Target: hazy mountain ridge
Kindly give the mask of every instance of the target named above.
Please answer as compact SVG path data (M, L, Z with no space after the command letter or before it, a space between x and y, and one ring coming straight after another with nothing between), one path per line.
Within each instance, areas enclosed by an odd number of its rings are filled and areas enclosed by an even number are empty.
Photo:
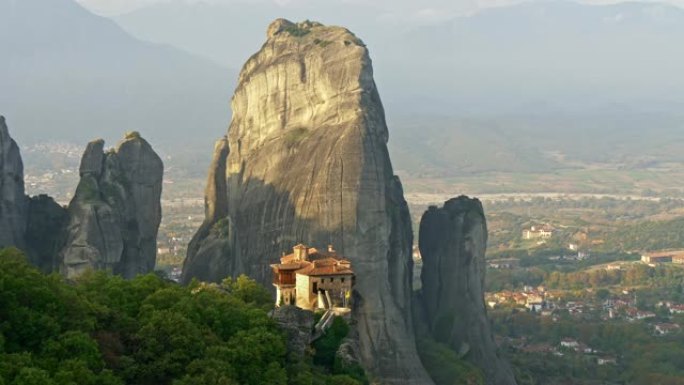
M0 64L0 110L12 121L19 140L23 143L51 140L81 141L92 136L115 137L121 130L138 129L157 142L165 144L177 142L201 144L226 125L229 119L225 111L235 76L230 70L172 47L142 42L131 37L112 21L92 14L71 0L0 0L0 47L5 58ZM206 138L197 133L207 132Z
M672 163L684 163L684 157L680 150L684 144L684 118L680 116L639 113L609 114L595 114L542 116L514 115L449 117L429 117L421 115L410 117L395 117L391 119L390 148L397 170L416 176L428 176L447 177L486 172L551 172L556 170L595 167L604 167L622 169L643 169L655 167L664 167Z
M450 102L456 111L549 113L611 108L617 105L642 111L665 108L671 112L681 107L683 100L673 91L684 89L684 83L676 73L684 61L684 51L680 43L684 34L684 12L678 8L661 4L629 3L601 6L592 6L563 1L524 3L514 6L489 10L470 17L458 18L439 24L417 28L402 36L402 50L394 49L392 44L384 44L376 55L400 66L389 73L404 75L421 67L416 76L409 77L411 89L416 89L427 97L453 92L454 96L440 101L433 109L446 108ZM665 102L676 105L666 107Z
M226 5L201 3L190 4L172 1L153 5L116 18L117 22L130 32L147 40L173 44L235 67L250 55L260 36L258 21L278 16L321 20L328 24L346 25L365 37L364 41L374 53L373 58L378 74L377 78L390 116L397 110L446 114L477 113L530 113L584 110L622 105L625 109L678 111L684 104L684 100L678 96L684 85L677 71L684 63L684 50L680 47L684 34L684 10L667 4L638 2L596 6L566 1L537 1L484 10L468 17L456 16L427 24L394 22L382 8L356 3L327 5L317 4L290 4L286 7L264 4L233 3ZM233 40L228 54L226 40L246 34L250 37ZM236 22L246 18L254 23Z
M280 7L258 4L233 3L229 6L203 3L191 5L174 1L158 4L115 18L118 23L132 33L150 40L172 43L224 63L239 62L249 57L263 34L257 21L280 15L298 19L313 18L329 24L344 24L361 35L373 54L376 79L387 113L390 136L389 147L398 170L415 175L449 176L489 171L540 172L581 167L589 163L610 163L612 167L636 167L683 160L676 146L684 142L684 79L678 73L684 66L684 10L667 4L638 2L596 6L566 1L537 1L486 10L467 17L454 17L426 24L388 22L382 8L353 2L345 5L296 4Z
M683 82L676 69L684 67L684 13L680 8L654 3L624 3L607 6L591 6L561 1L525 3L425 25L386 25L380 8L365 4L337 4L327 8L315 3L282 8L259 4L234 3L229 7L200 3L193 5L172 2L159 4L116 18L116 22L140 36L177 45L214 60L241 64L259 46L265 23L280 12L347 25L359 33L372 51L378 87L382 93L390 131L389 147L398 170L414 175L450 176L490 171L539 172L578 167L585 163L619 163L615 168L683 161L676 147L684 141ZM111 141L122 130L139 130L158 145L160 153L171 154L190 170L203 170L209 160L206 156L212 140L224 130L230 118L227 106L237 73L168 46L136 41L109 19L92 15L71 0L0 0L0 46L7 59L0 63L0 110L12 121L16 137L24 144L66 140L82 144L84 139L100 135ZM622 71L596 60L603 56L610 58L613 49L624 63ZM344 15L350 12L360 15L347 23ZM621 44L613 48L610 43L615 36Z

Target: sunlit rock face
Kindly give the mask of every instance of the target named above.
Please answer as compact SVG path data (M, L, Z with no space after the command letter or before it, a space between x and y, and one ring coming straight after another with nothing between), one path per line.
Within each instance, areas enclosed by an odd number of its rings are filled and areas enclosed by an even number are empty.
M25 195L23 173L23 164L18 145L10 136L4 117L0 116L0 248L12 246L21 248L25 246L24 237L27 225L28 199Z
M81 178L75 194L68 207L69 220L66 232L66 244L60 253L61 271L66 277L73 278L88 270L108 270L127 278L153 271L156 259L156 239L161 217L161 197L163 173L163 162L147 142L136 133L130 133L112 150L104 152L104 141L100 140L89 143L81 161L80 172Z
M270 286L271 278L270 264L298 242L321 248L331 243L338 252L351 260L357 277L354 315L357 322L361 362L383 384L431 384L416 353L411 318L411 221L399 180L394 176L387 149L388 131L382 105L374 80L369 53L362 41L346 29L307 22L295 24L279 18L269 26L265 44L243 67L232 102L233 116L228 135L229 153L226 166L227 214L221 221L209 215L186 259L184 281L194 277L216 280L223 276L245 273ZM217 248L197 259L204 243L217 241L206 228L227 228L228 237L237 234L236 249ZM223 207L219 198L208 195L207 207ZM223 271L212 270L211 266L219 266Z
M447 344L454 350L483 370L487 384L494 385L511 385L516 383L510 366L498 356L486 311L484 299L485 255L487 240L487 228L483 207L479 200L462 196L445 202L443 207L431 207L423 216L420 224L419 243L423 264L421 275L422 290L415 306L421 319L415 321L424 323L427 331L435 341Z

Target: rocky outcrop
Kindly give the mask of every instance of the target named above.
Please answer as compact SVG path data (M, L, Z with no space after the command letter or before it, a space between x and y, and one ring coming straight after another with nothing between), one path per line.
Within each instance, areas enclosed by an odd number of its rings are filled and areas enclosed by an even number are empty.
M156 237L161 218L161 199L163 171L163 162L147 142L137 132L127 134L113 151L104 152L104 141L100 140L89 143L81 161L80 172L80 181L75 194L68 208L69 221L66 233L66 243L60 254L61 272L69 278L75 277L90 269L109 270L126 278L150 272L154 269L156 258Z
M25 238L27 247L27 251L30 261L44 272L47 273L58 271L60 266L58 255L64 243L64 231L68 222L68 215L66 209L54 201L54 199L46 195L38 195L30 198L28 211L28 222Z
M310 347L311 340L313 336L312 332L314 324L314 317L312 312L303 310L293 306L284 306L276 308L273 312L273 319L285 333L287 338L287 350L293 359L301 359L306 356Z
M487 240L487 228L483 207L479 200L462 196L446 202L442 208L432 207L423 215L420 225L419 244L424 266L421 273L422 289L416 310L422 310L422 319L428 332L434 340L447 344L454 350L483 370L487 384L494 385L511 385L516 383L511 369L507 363L499 357L487 317L484 300L485 256Z
M18 145L10 136L4 117L0 116L0 248L12 246L24 248L25 244L24 237L27 225L28 205L28 200L25 195L23 173L23 164Z
M0 116L0 248L12 246L23 250L31 262L45 272L53 272L57 264L56 256L62 241L62 233L65 223L66 211L51 198L44 195L30 198L25 195L22 157L16 142L10 137L4 117Z
M104 153L104 141L100 140L89 143L81 161L80 172L81 179L74 197L67 210L45 195L28 198L24 193L23 166L18 145L10 138L4 117L0 118L0 247L14 246L23 250L31 262L45 272L60 270L70 279L89 269L106 269L129 278L152 271L156 261L156 238L161 216L160 200L163 170L162 162L146 141L136 133L130 133L112 152Z
M189 244L186 258L184 262L182 278L186 284L192 277L200 277L204 280L217 282L229 276L235 277L244 271L240 255L239 241L233 221L228 215L228 203L226 173L226 165L229 152L228 138L224 137L216 142L212 162L209 169L209 174L205 191L205 220Z
M186 281L192 277L213 280L243 272L270 286L271 272L269 266L284 251L301 242L318 247L333 244L339 253L352 261L357 276L354 314L358 331L361 363L383 384L431 384L417 356L411 321L411 222L398 179L394 176L387 149L388 131L381 101L374 81L370 57L363 42L346 29L312 22L294 23L280 19L269 25L266 44L243 67L232 103L233 115L228 138L230 150L227 160L227 215L218 221L209 211L207 220L195 237L184 268ZM213 246L216 240L207 229L219 225L238 238L228 247ZM213 168L214 176L223 174L218 161ZM217 196L215 208L222 203ZM210 185L216 181L210 175Z
M355 371L359 367L363 366L361 361L358 330L352 322L349 334L342 341L335 355L335 365L336 367L345 371Z

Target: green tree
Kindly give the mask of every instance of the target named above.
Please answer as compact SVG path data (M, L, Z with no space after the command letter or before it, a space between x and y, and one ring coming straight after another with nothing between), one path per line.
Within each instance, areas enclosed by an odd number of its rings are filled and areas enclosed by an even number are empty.
M11 385L55 385L55 382L51 378L48 372L44 370L36 368L30 367L21 368L16 378L15 377Z
M273 299L270 293L262 286L253 280L244 275L240 275L237 279L227 278L222 281L222 287L234 296L248 304L252 304L262 308L269 309L273 307Z
M181 314L165 310L153 312L135 335L140 347L132 354L135 361L133 375L131 379L134 383L154 385L170 383L172 379L181 377L189 364L194 360L203 356L206 346L202 332L191 322Z
M188 287L177 285L152 274L127 280L102 272L89 272L73 282L66 282L57 275L45 276L29 264L17 249L0 250L0 385L124 385L234 385L239 384L312 385L320 383L347 384L366 383L361 368L343 368L344 372L329 376L336 348L347 333L349 327L340 319L335 322L328 337L334 340L324 350L328 357L325 368L314 367L311 357L296 357L286 354L286 337L269 316L272 303L269 293L254 281L243 276L235 280L228 279L221 285L193 283Z
M349 327L342 317L335 317L330 327L323 336L313 343L316 352L314 358L314 363L328 368L332 368L335 362L335 355L342 341L347 335L349 331Z

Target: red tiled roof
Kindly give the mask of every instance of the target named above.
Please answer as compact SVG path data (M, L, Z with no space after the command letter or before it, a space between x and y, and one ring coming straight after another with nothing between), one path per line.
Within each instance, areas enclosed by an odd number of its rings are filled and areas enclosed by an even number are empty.
M284 264L290 263L295 260L295 255L293 254L288 254L290 255L286 255L280 258L281 263Z
M308 253L307 260L297 260L294 253L286 255L280 258L281 264L272 264L271 267L277 270L282 270L289 271L296 270L296 273L311 276L344 275L353 275L353 271L349 267L352 263L346 259L338 260L336 251L328 252L322 252L314 248L308 248L303 245L298 245L294 248L307 248Z
M353 271L349 269L340 269L335 266L331 266L317 267L310 266L301 270L296 273L311 276L318 276L341 275L353 275Z
M335 251L331 252L320 251L317 249L312 247L308 248L308 252L307 259L311 261L314 260L337 257L337 253ZM295 253L285 255L280 258L282 263L288 263L296 260Z
M673 331L671 330L676 330L680 329L680 326L678 324L670 323L659 323L661 324L656 324L655 327L659 328L662 330L668 330Z
M335 258L327 257L329 258L325 258L312 261L316 267L330 266L334 265L338 263L338 260L334 259Z
M303 263L288 263L286 264L275 264L271 265L271 266L280 270L295 270L299 269L303 267Z

